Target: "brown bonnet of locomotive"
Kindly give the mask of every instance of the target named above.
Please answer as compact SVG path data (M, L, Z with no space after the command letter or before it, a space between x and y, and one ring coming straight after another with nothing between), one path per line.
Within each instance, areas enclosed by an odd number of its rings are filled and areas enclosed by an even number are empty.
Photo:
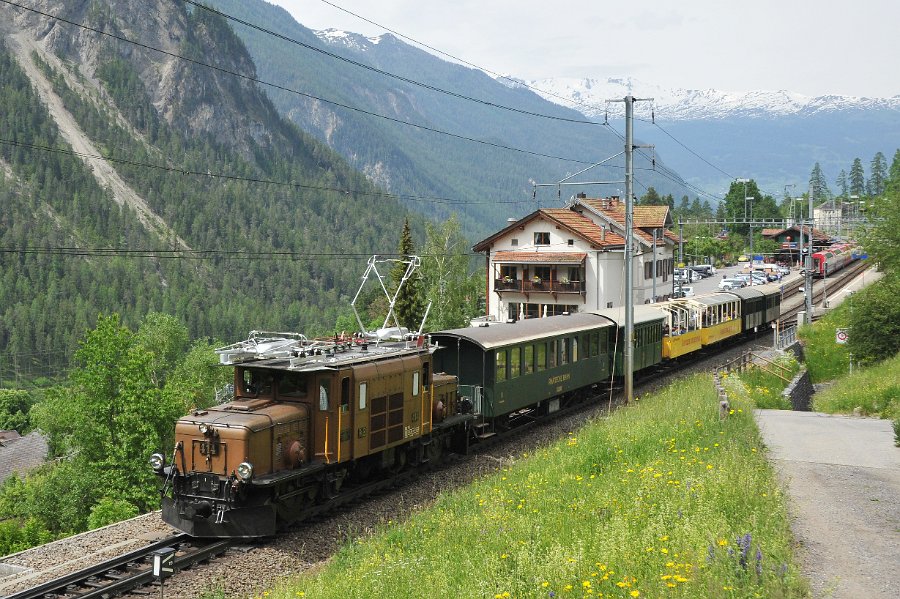
M335 497L346 483L366 481L383 472L438 458L443 451L464 449L453 446L467 437L453 434L472 416L458 414L457 377L432 373L432 346L424 336L404 341L375 343L360 338L311 341L302 336L253 332L248 340L218 350L221 363L234 367L234 400L187 415L176 423L174 449L169 460L156 453L150 462L164 482L162 492L163 520L181 530L198 537L256 537L273 535L279 527L296 519L305 508Z

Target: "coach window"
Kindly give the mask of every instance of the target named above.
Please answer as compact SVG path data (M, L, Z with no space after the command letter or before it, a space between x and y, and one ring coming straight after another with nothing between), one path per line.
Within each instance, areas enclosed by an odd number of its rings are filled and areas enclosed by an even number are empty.
M359 383L359 400L358 404L359 406L359 410L365 410L367 405L367 382Z
M520 375L521 355L521 349L517 347L509 349L510 375L510 379L516 378Z
M536 357L537 371L544 371L547 367L547 352L546 343L539 343L535 346L536 348Z
M574 336L571 341L572 343L571 360L574 364L579 358L578 353L578 337Z
M495 382L501 382L507 379L507 350L496 350L496 369Z
M523 348L523 373L527 375L534 372L534 345L528 345Z

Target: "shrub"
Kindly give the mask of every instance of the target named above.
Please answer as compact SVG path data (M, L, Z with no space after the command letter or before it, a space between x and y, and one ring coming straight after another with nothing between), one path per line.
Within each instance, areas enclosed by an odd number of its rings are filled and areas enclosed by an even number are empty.
M91 530L134 517L138 515L138 509L134 505L123 499L116 499L108 497L104 497L95 505L91 508L90 515L88 519L88 526Z

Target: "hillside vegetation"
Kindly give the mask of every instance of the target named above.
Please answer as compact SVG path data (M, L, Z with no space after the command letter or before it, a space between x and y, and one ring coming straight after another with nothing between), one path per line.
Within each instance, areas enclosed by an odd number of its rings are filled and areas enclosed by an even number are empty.
M170 313L188 326L190 337L243 338L249 328L331 333L371 254L395 252L406 210L383 194L332 151L281 118L257 87L199 66L139 50L125 43L102 41L89 61L77 52L79 29L61 26L55 30L53 53L14 53L0 46L0 255L0 379L10 380L63 372L83 333L95 324L99 312L118 312L126 325L134 327L150 311ZM177 51L186 56L215 56L220 64L239 71L253 67L241 43L224 21L204 11L186 12L181 4L164 3L163 14L172 13L172 28L183 41ZM98 179L69 141L73 135L90 142L131 190L141 198L172 234L144 224L136 211ZM62 132L18 61L26 59L75 121L78 131ZM109 0L121 11L95 10L70 16L101 28L113 26L129 2ZM176 72L175 86L168 91L142 77L155 72ZM413 233L422 239L423 221L412 219ZM157 95L170 93L169 104L158 107ZM23 22L21 36L32 29ZM147 60L159 68L146 70Z

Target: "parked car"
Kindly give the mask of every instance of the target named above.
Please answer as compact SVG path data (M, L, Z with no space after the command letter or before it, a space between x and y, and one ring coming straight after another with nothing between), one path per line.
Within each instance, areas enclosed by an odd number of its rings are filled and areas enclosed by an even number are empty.
M695 295L694 288L690 286L676 286L674 289L674 297L692 297Z
M737 278L724 278L719 282L718 287L721 290L728 290L732 289L745 287L746 283L742 280Z
M704 278L714 275L716 271L715 267L710 264L700 264L691 266L691 269L696 271L700 273Z

